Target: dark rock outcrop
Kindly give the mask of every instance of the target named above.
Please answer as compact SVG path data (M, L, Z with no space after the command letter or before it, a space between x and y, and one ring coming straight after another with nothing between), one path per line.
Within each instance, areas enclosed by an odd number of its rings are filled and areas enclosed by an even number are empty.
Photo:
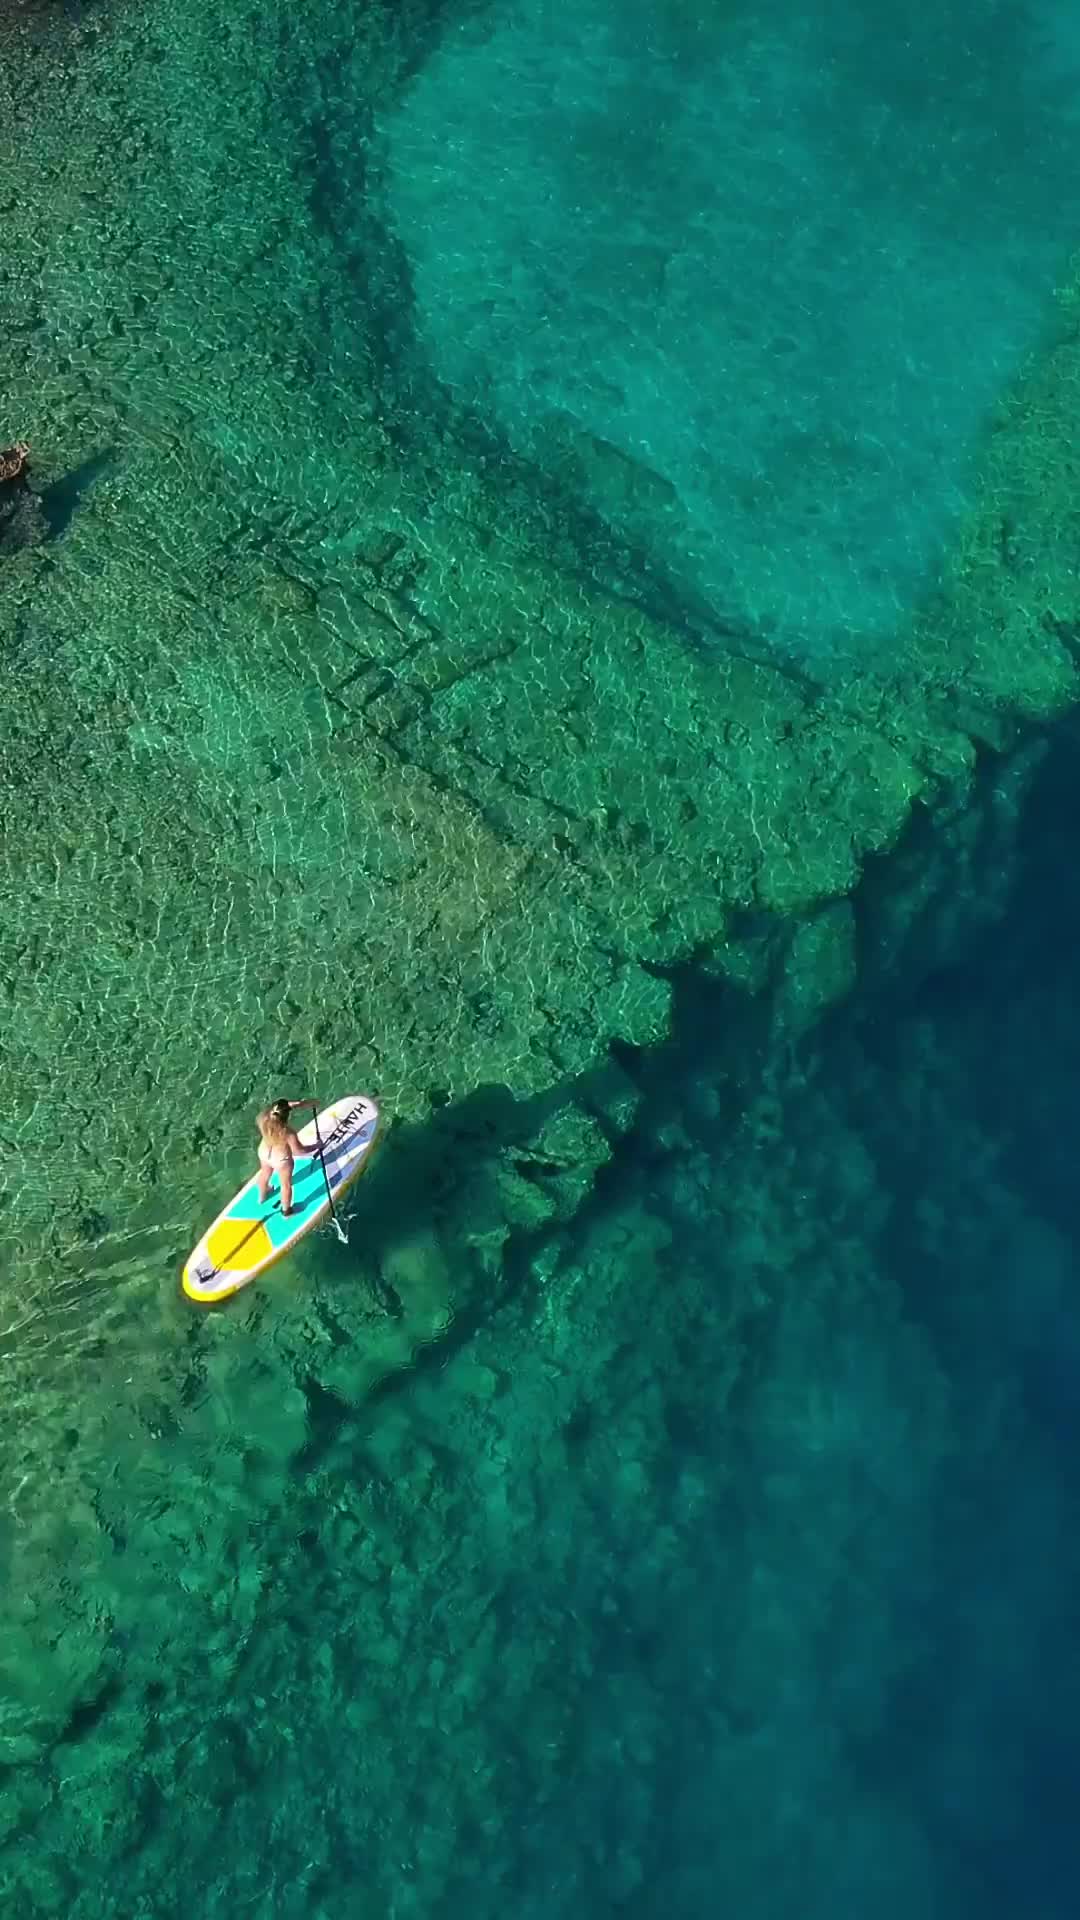
M48 537L48 525L40 497L30 483L28 443L20 441L0 450L0 557L19 549L39 545Z

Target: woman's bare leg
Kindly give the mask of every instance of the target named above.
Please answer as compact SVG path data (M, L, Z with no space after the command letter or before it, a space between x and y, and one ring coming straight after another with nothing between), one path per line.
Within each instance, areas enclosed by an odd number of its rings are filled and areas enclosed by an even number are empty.
M282 1199L282 1211L285 1216L290 1213L292 1205L293 1171L292 1162L278 1168Z
M272 1168L261 1163L258 1172L258 1199L260 1207L265 1205L273 1172Z

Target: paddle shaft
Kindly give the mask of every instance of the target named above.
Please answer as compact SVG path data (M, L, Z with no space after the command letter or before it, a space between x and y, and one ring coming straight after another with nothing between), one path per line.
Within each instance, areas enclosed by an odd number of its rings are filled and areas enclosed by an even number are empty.
M331 1219L340 1233L332 1192L326 1167L318 1121L318 1110L316 1105L313 1109L313 1122L315 1130L317 1152L325 1183Z

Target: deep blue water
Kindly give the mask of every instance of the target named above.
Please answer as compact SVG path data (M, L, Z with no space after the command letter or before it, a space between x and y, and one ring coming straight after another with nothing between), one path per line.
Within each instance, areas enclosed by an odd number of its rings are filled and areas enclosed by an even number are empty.
M1022 832L1007 917L928 973L861 996L808 1045L805 1089L787 1099L782 1148L790 1191L776 1194L775 1243L789 1242L789 1263L778 1267L768 1221L758 1230L761 1283L769 1304L755 1317L734 1400L711 1424L701 1410L702 1380L730 1364L729 1296L745 1293L754 1237L744 1216L759 1196L724 1188L725 1126L689 1119L690 1140L717 1166L697 1227L686 1220L685 1172L635 1168L676 1221L670 1283L711 1267L719 1298L685 1357L688 1377L664 1379L665 1415L674 1437L673 1475L697 1473L708 1486L700 1530L685 1537L696 1563L693 1596L666 1616L671 1747L663 1774L655 1880L633 1911L697 1914L715 1904L763 1914L859 1912L1065 1916L1075 1911L1079 1847L1072 1813L1080 1682L1074 1650L1080 1469L1080 1306L1076 1293L1076 1113L1080 1036L1073 956L1080 927L1067 847L1077 794L1076 736L1057 746ZM678 1105L699 1115L707 1069ZM803 1235L781 1224L801 1187ZM717 1059L730 1056L716 1006ZM685 1391L698 1416L675 1420Z
M680 983L675 1045L661 1060L636 1063L655 1126L624 1150L548 1280L592 1382L557 1438L550 1434L546 1321L533 1365L516 1343L529 1326L529 1288L474 1339L484 1361L515 1351L515 1376L493 1411L508 1440L509 1514L493 1565L511 1626L505 1653L552 1638L564 1678L522 1702L519 1736L527 1743L570 1700L576 1728L550 1802L530 1808L507 1739L505 1789L518 1844L510 1900L525 1914L748 1915L1070 1916L1079 1852L1071 1805L1080 1681L1075 1655L1080 1317L1076 1294L1075 1107L1080 1034L1073 962L1079 911L1066 877L1080 780L1075 732L1056 741L1026 810L999 847L1011 882L1003 919L967 897L968 936L938 944L931 914L898 963L797 1046L763 1111L761 1038L743 1001L687 975ZM417 1382L398 1407L409 1430L446 1424L454 1370ZM457 1905L485 1881L484 1847L474 1843L458 1861ZM559 1291L569 1267L596 1298Z

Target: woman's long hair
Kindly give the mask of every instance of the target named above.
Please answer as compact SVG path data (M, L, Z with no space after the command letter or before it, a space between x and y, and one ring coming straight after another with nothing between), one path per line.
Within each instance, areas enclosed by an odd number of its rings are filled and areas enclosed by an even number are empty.
M289 1103L285 1100L277 1100L268 1107L260 1117L260 1125L263 1138L268 1147L279 1148L287 1145L288 1131Z

